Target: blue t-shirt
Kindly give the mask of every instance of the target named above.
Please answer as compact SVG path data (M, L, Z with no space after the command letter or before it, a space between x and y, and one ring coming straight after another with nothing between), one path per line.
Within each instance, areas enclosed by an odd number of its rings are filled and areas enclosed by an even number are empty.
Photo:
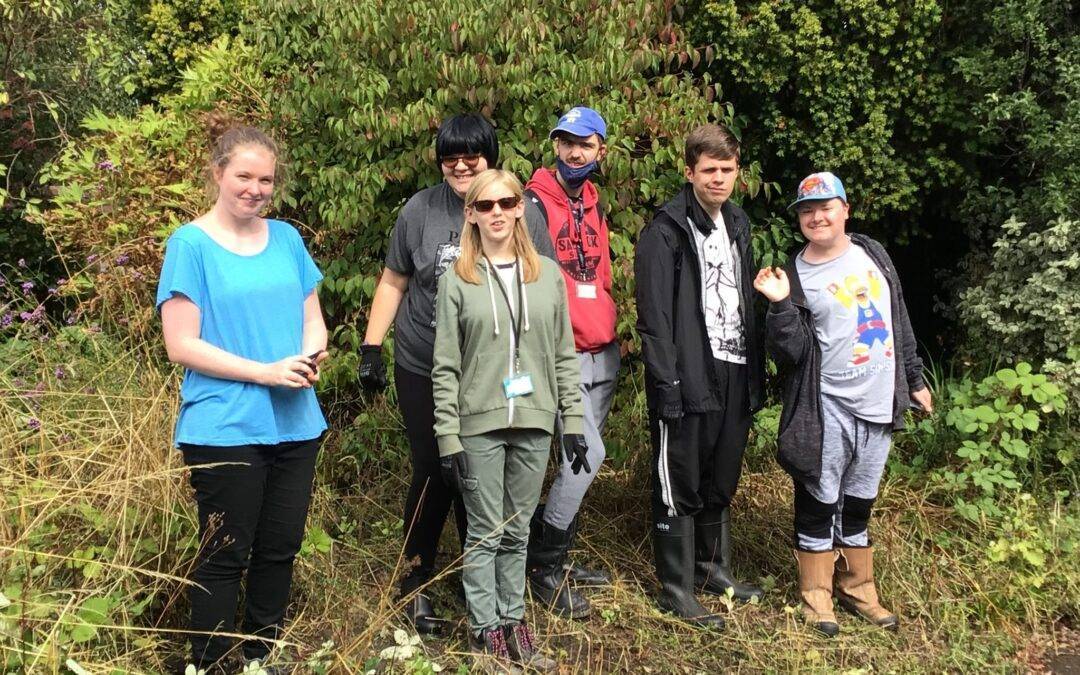
M200 338L230 353L259 362L270 363L302 352L303 303L322 278L296 229L287 223L268 219L269 237L266 247L255 255L240 255L225 249L195 224L182 225L168 240L156 298L157 307L177 294L188 297L200 310ZM175 429L175 443L219 446L277 443L317 438L327 427L313 388L266 387L258 384L217 378L186 369L181 390L181 406Z

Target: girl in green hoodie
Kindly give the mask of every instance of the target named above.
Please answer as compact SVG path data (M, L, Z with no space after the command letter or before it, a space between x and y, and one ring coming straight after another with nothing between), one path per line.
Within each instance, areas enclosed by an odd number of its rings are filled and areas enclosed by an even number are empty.
M468 606L471 648L501 660L512 659L533 669L550 670L557 665L537 651L534 638L524 619L525 562L530 519L539 500L556 414L561 414L565 433L562 444L569 459L588 472L579 387L580 378L563 277L556 263L537 254L526 229L522 185L511 173L490 169L477 176L466 194L462 252L452 269L440 278L437 297L433 379L435 406L435 429L445 479L463 494L468 520L463 581Z

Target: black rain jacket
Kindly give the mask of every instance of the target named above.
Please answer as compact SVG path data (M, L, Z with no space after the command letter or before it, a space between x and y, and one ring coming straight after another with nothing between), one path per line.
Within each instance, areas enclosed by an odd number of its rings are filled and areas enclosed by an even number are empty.
M725 404L708 337L702 303L700 260L688 216L692 213L704 214L688 182L678 195L661 207L640 234L635 253L635 278L638 319L636 326L642 342L648 407L655 412L679 404L687 414L722 410ZM762 407L764 378L764 337L754 310L755 292L751 284L756 272L752 252L749 220L742 209L728 201L721 209L730 240L736 245L741 264L740 277L741 286L740 311L746 339L750 410L754 413Z

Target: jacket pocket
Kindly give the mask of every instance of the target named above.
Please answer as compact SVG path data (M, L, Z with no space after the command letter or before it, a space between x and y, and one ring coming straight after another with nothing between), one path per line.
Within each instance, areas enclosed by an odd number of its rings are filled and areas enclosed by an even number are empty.
M459 397L460 414L475 414L497 409L506 405L506 401L502 386L503 380L507 373L509 360L508 350L492 350L476 354L462 374Z
M533 393L517 398L520 404L526 407L555 413L558 409L557 392L558 391L554 358L548 352L524 351L520 354L521 373L527 373L532 377Z

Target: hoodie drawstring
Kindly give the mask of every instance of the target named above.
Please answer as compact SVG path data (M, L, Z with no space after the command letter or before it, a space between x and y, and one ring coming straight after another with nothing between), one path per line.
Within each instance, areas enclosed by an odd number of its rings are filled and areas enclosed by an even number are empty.
M495 336L500 335L496 303L494 293L494 288L490 266L485 258L484 263L487 276L487 280L489 288L489 294L494 324L494 332Z
M519 286L522 297L522 310L524 314L524 331L529 332L529 321L528 302L526 288L523 277L522 263L518 261L517 269L519 281Z

